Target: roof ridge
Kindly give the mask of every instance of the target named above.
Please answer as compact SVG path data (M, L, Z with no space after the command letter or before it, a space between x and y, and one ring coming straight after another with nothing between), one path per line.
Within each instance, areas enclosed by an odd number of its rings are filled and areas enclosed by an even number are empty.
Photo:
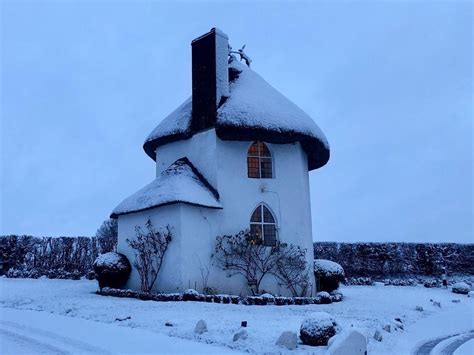
M204 186L209 189L216 199L219 200L219 194L216 188L213 187L210 183L203 175L194 165L189 159L186 155L183 157L178 159L169 166L164 172L171 168L174 165L179 162L181 162L189 166L192 171Z

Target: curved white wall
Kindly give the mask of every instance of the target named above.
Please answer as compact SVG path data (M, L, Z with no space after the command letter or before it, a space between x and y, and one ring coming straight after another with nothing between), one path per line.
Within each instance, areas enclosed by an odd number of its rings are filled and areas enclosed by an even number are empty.
M291 144L267 144L272 153L275 179L251 179L247 177L247 152L252 142L222 141L216 136L214 128L200 133L187 140L175 142L158 148L156 167L158 175L176 160L186 155L192 162L219 192L223 210L217 210L179 204L163 207L119 217L119 251L129 254L128 247L123 241L124 235L131 232L136 224L145 223L147 216L151 216L156 226L180 224L175 227L176 238L166 256L168 260L164 266L159 280L159 289L167 292L197 287L200 292L203 286L202 273L210 269L208 285L217 288L222 292L237 294L247 294L248 290L245 280L239 276L228 277L228 273L210 265L210 257L213 252L215 236L233 233L249 228L250 215L261 201L269 206L277 220L279 241L297 245L307 249L307 262L312 265L313 255L309 183L306 155L299 143ZM278 286L276 280L268 275L262 285L263 289L275 293L289 295L288 290ZM129 287L136 288L136 280L129 283Z

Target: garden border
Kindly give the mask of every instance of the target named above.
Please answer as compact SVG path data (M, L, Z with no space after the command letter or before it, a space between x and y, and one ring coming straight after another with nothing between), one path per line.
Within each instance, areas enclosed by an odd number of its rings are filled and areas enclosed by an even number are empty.
M178 293L148 293L130 290L116 289L106 287L95 293L102 296L109 296L123 298L131 298L149 301L163 302L178 301L189 301L213 303L252 305L276 305L276 306L291 305L329 304L335 302L341 302L344 296L338 291L334 291L330 293L324 292L320 292L314 297L277 297L247 296L226 295L222 294L216 295L205 295L192 292Z

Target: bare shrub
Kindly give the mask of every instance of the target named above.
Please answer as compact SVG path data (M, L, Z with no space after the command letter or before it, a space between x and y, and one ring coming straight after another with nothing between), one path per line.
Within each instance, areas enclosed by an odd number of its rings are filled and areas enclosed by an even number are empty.
M151 221L148 219L145 225L146 230L145 231L139 226L135 226L135 238L126 240L129 245L135 250L135 259L133 263L139 274L141 282L141 291L149 293L152 289L155 283L163 262L168 246L172 239L171 231L169 225L159 230L155 230Z
M234 275L239 274L244 276L253 294L256 295L260 293L260 286L262 281L267 274L272 274L291 291L294 296L306 295L308 291L311 287L309 271L305 257L306 250L294 245L289 245L282 243L275 246L266 246L255 240L248 230L244 230L234 235L230 235L218 236L216 240L215 253L213 257L221 269L230 271Z

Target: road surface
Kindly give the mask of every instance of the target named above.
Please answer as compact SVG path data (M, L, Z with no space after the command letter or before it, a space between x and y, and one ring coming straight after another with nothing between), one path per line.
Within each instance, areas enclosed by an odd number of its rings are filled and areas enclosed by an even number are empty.
M456 350L460 349L462 345L474 339L474 330L463 333L450 335L436 338L424 342L419 345L414 352L415 355L430 355L434 354L447 355L465 355L463 354L470 355L474 354L474 349L467 348L456 352Z
M180 338L172 337L143 329L119 326L115 323L107 323L56 315L46 312L29 311L6 308L0 308L0 354L4 355L37 354L127 354L138 353L142 354L159 353L192 353L196 354L219 353L227 353L232 349Z

